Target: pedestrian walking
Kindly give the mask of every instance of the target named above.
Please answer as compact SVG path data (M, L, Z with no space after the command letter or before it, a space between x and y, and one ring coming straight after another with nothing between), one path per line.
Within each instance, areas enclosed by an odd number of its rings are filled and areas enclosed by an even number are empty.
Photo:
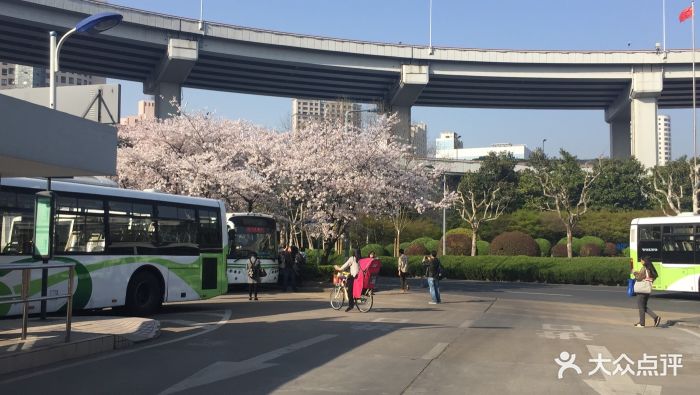
M655 327L659 326L662 318L648 308L648 301L652 291L652 284L655 279L658 278L658 273L653 265L649 256L642 257L642 268L638 271L632 273L635 277L635 283L634 290L637 296L637 304L639 312L639 321L633 326L643 328L645 325L645 317L648 313L653 320Z
M265 274L256 253L252 252L249 258L246 266L248 277L249 300L258 300L258 286L260 282L261 277Z
M431 302L428 304L437 304L441 303L441 299L439 289L439 274L441 270L440 263L439 259L437 257L437 253L433 251L428 261L424 263L426 271L425 275L428 281L429 290L431 298Z
M398 274L400 278L402 292L404 293L408 291L409 287L406 281L407 274L408 268L408 256L405 254L403 249L399 249L398 268Z

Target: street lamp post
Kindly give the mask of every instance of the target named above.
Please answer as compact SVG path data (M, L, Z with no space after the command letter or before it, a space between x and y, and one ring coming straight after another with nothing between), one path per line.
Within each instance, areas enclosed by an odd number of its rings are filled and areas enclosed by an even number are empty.
M54 30L50 32L50 46L49 57L50 79L49 83L50 89L49 107L56 110L56 88L55 73L59 71L59 55L61 47L68 37L77 32L80 33L84 32L89 33L99 33L108 30L117 25L121 22L123 17L121 14L110 12L105 12L92 15L80 21L70 30L63 35L58 42L56 40L57 34Z
M119 24L123 18L121 14L110 12L105 12L92 15L78 22L72 29L67 32L57 41L57 34L54 30L49 33L50 37L49 58L49 107L54 110L56 109L56 74L59 70L59 62L58 62L60 50L66 39L74 33L100 33L109 29ZM41 286L41 296L46 298L48 283L48 269L42 269ZM40 305L40 315L42 319L46 319L46 300L41 300ZM51 178L49 177L47 181L47 191L51 191ZM48 264L48 259L43 259L43 264Z
M545 143L547 140L546 138L542 140L542 152L544 155L545 149L544 151Z
M443 207L442 231L443 236L442 239L442 255L446 255L446 207ZM443 196L444 198L447 194L446 178L446 174L443 174Z

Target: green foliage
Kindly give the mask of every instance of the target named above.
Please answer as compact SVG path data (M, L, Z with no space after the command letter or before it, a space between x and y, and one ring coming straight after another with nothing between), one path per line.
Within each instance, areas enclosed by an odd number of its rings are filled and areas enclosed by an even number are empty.
M420 237L411 241L411 244L420 244L427 248L427 243L435 240L429 237Z
M401 233L401 237L402 241L409 241L424 237L433 239L437 239L441 237L441 222L440 224L427 218L419 217L408 223Z
M466 228L453 228L455 229L451 229L446 232L446 235L458 234L462 234L467 236L467 237L471 238L472 233L470 229Z
M616 243L620 243L629 242L629 230L632 219L637 218L664 215L659 211L648 210L638 211L617 211L601 210L599 211L591 211L582 217L576 229L576 234L583 234L596 236L604 240Z
M539 249L538 245L530 235L519 231L514 231L512 232L506 232L494 238L490 245L490 253L493 255L500 255L515 256L519 255L532 256L539 256Z
M599 249L601 252L605 247L605 241L602 239L598 237L594 236L584 236L579 239L581 240L580 241L582 246L588 244L595 244Z
M403 242L399 244L399 248L402 249L406 250L410 245L412 243L408 242Z
M369 244L361 248L361 253L362 257L367 257L371 251L375 251L374 252L376 256L381 256L388 255L383 246L382 246L378 244Z
M321 261L321 256L323 255L323 251L319 249L307 249L306 253L307 253L307 266L315 266L320 265ZM332 253L329 257L329 262L327 263L332 265L337 264L341 265L345 262L346 258L343 254L338 254Z
M652 204L645 192L645 188L647 181L646 172L643 166L635 157L623 159L604 159L594 165L595 169L600 170L600 174L590 191L590 207L594 209L621 210L637 210L650 208Z
M463 233L455 233L449 234L449 231L446 237L446 247L447 255L471 255L471 237ZM438 246L438 254L443 256L442 247L442 242Z
M555 244L551 249L551 253L552 257L561 257L566 258L568 257L568 253L566 244Z
M580 255L581 257L585 257L600 256L601 254L601 250L598 244L592 243L584 243L581 247L580 251Z
M394 245L392 242L391 244L387 244L384 248L384 249L388 256L389 256L393 255Z
M426 249L430 252L436 251L438 250L438 246L442 244L441 243L439 240L432 240L430 241L425 243L425 245Z
M542 187L535 174L534 170L530 169L526 169L518 173L519 180L516 192L516 197L514 203L514 207L520 207L527 210L539 210L544 206L545 200Z
M517 256L498 256L491 255L474 257L462 256L441 256L440 258L446 277L450 279L461 279L487 281L512 281L604 285L625 285L629 276L629 264L626 258L591 257L570 259L566 258L552 258ZM396 276L396 258L390 257L382 257L382 268L380 274L390 276ZM420 257L409 257L409 274L413 276L422 276L424 272L420 263Z
M582 244L581 239L580 239L576 237L572 237L572 251L574 255L579 255ZM559 240L557 244L559 245L563 245L566 247L567 243L567 239L568 238L564 237L563 238Z
M476 242L477 250L477 255L481 255L481 256L490 254L490 245L491 244L486 241L481 240L477 240Z
M627 247L623 249L622 254L625 257L629 258L630 256L630 249L631 248Z
M692 211L692 186L691 179L692 161L684 156L676 160L669 162L664 166L656 166L652 170L649 182L649 192L654 201L654 205L660 209L664 208L669 209L667 198L664 193L671 189L673 197L670 200L674 202L675 210L682 212Z
M551 244L548 239L538 238L534 241L538 244L540 252L540 256L541 256L545 257L550 256L551 248Z

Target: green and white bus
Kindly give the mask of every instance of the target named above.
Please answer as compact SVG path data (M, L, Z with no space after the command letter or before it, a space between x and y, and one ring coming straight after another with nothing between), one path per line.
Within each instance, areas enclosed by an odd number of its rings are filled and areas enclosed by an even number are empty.
M261 279L261 283L267 283L276 284L279 277L278 251L279 247L277 222L272 215L257 213L227 213L230 245L227 267L228 284L246 284L248 280L246 266L251 253L256 252L262 267L266 271L267 275Z
M226 261L228 246L224 203L217 200L131 190L54 180L51 186L55 196L54 212L53 262L73 262L76 266L76 280L73 306L77 309L96 309L110 307L125 307L131 314L146 315L155 312L163 303L211 298L227 292ZM34 202L36 192L46 189L47 180L22 178L1 178L0 186L0 264L34 262L33 253ZM18 296L21 291L21 271L0 271L0 296ZM48 270L48 296L64 293L67 287L67 269ZM41 291L41 270L32 272L30 294L37 297ZM0 304L0 316L20 314L22 306L18 304ZM47 312L55 312L65 307L65 299L47 301ZM38 312L39 302L30 304L30 312Z
M654 217L633 219L630 228L630 257L632 269L636 271L641 268L641 259L646 256L650 257L659 275L658 279L654 281L653 288L659 290L690 292L700 292L700 215L682 214L674 217Z

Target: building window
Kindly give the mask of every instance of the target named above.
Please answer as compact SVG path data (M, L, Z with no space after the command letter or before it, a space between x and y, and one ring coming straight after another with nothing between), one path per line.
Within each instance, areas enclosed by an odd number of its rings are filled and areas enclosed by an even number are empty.
M8 74L8 70L6 69L2 69L1 74L1 75L6 76Z
M15 80L13 78L9 78L8 81L8 85L13 85L15 84Z
M74 84L74 79L73 77L69 77L68 79L68 83L70 84Z
M65 76L61 76L60 78L60 82L62 83L66 83L66 78Z
M6 79L2 79L0 82L0 86L7 86L7 81Z

